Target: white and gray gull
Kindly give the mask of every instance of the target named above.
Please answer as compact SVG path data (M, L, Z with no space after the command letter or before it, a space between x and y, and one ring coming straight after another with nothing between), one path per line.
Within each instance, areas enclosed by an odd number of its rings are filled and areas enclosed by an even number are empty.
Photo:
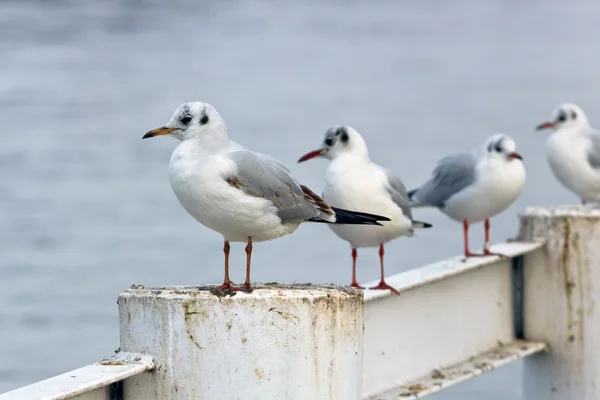
M365 227L329 225L336 235L350 243L352 258L352 286L361 288L356 279L356 268L357 248L379 247L381 277L379 284L370 289L388 289L397 294L398 290L385 283L384 262L384 244L401 236L412 236L415 228L429 228L430 224L413 220L407 192L401 180L386 169L372 162L369 157L367 146L362 136L354 129L348 126L333 126L326 131L321 148L310 152L301 157L298 162L302 162L317 157L323 157L330 160L326 174L323 198L330 204L337 207L357 209L389 216L391 220L383 223L383 227Z
M180 105L165 126L150 131L144 135L143 139L163 135L169 135L181 141L172 154L169 167L169 179L174 193L186 211L200 223L222 235L224 239L225 273L223 289L233 289L229 274L229 260L230 242L245 242L247 255L245 283L238 290L251 291L250 272L252 243L274 239L294 232L305 221L335 224L380 225L379 221L390 221L386 217L334 208L305 186L298 183L290 174L288 169L272 157L251 151L234 142L229 140L225 122L212 105L200 102L193 102Z
M575 104L565 102L553 111L551 122L545 122L537 126L536 130L550 129L554 130L547 139L547 157L552 170L557 179L568 189L581 198L582 203L591 202L600 202L600 132L592 128L583 110Z
M488 138L483 146L468 152L448 156L440 160L435 167L431 176L420 188L410 191L409 196L413 207L431 206L436 207L452 219L463 223L464 235L464 257L496 255L490 251L490 224L489 219L505 210L518 198L525 184L526 174L521 155L516 152L516 145L513 139L503 134L497 134ZM469 248L468 239L469 225L485 220L485 242L483 254L472 253Z

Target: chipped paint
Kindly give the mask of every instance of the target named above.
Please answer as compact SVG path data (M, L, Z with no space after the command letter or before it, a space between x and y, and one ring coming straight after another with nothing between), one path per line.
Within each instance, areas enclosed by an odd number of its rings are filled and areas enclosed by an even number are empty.
M274 307L273 307L269 309L270 312L274 312L278 314L280 317L293 323L297 325L298 317L294 315L278 310Z
M114 366L119 365L119 366L124 364L122 362L109 360L105 360L100 362L101 365L112 365Z
M398 386L383 393L370 396L366 400L419 399L438 392L446 388L491 371L501 366L531 355L546 351L547 349L545 343L516 340L512 342L468 359L460 363L448 367L435 369L425 376Z

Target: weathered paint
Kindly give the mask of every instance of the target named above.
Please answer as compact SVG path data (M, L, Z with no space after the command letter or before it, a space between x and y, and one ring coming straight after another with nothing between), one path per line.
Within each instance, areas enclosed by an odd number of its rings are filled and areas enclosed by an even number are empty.
M543 252L535 252L525 257L525 307L525 337L531 340L541 340L548 343L551 350L548 355L532 358L524 363L525 399L535 398L551 400L575 399L580 400L600 400L600 315L596 310L596 304L600 299L600 210L581 206L562 206L552 208L529 208L523 213L520 236L524 239L543 238L548 242Z
M448 387L465 381L509 363L531 355L545 351L547 348L545 343L516 340L507 344L503 344L492 350L467 359L460 363L449 367L432 369L427 375L412 381L407 382L381 394L370 397L366 400L380 400L419 399L442 390Z
M191 287L148 289L137 288L126 291L119 298L121 348L125 351L141 351L153 354L156 366L154 373L136 376L125 382L125 398L129 400L156 399L265 399L358 400L361 394L363 323L363 298L361 292L332 286L300 285L288 286L270 285L256 288L252 294L238 293L231 296Z
M127 353L123 352L97 363L42 381L33 384L4 394L0 394L0 400L56 400L76 398L82 400L88 400L107 399L107 388L110 384L153 369L154 365L151 357L147 355Z
M399 289L401 296L366 293L364 358L363 397L370 397L394 388L403 383L415 381L430 373L432 369L456 364L497 347L499 342L506 343L514 340L512 292L512 260L495 257L478 258L465 261L459 257L400 274L387 279L389 283ZM540 242L527 243L510 243L494 246L492 250L514 256L540 248Z

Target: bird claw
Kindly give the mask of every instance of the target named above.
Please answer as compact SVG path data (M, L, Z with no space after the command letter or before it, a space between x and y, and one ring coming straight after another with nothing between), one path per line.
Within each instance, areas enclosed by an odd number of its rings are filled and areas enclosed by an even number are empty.
M235 291L239 291L247 293L252 293L254 289L253 289L249 283L245 283L238 287L234 288Z
M375 290L389 290L397 295L399 295L400 294L398 290L392 287L382 280L378 285L371 287L368 289Z
M510 258L506 255L501 253L492 252L487 249L484 249L484 255L487 256L497 256L502 259L506 259Z
M469 251L465 253L465 259L472 257L485 257L486 255L487 254L477 253L473 253Z
M230 290L235 290L234 286L234 283L230 281L231 282L224 283L221 285L216 287L216 288L214 289L223 291Z
M358 289L364 289L366 288L362 286L357 283L359 282L353 281L350 286Z
M503 254L489 251L488 249L484 249L484 253L473 253L469 252L465 253L465 260L470 257L479 257L496 256L500 257L502 259L508 259L509 257Z

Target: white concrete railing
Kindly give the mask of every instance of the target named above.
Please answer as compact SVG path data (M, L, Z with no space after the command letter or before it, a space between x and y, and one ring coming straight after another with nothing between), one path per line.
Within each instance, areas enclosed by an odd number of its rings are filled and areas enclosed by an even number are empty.
M493 257L464 260L456 258L389 277L388 282L400 290L400 297L379 291L358 292L329 286L264 286L250 294L239 293L232 297L186 287L156 289L132 288L119 296L121 352L111 359L0 395L0 400L51 399L75 398L80 400L119 399L304 399L376 400L420 398L525 356L525 399L567 399L590 400L600 398L600 334L600 318L595 310L595 300L600 294L600 211L577 207L564 207L553 209L528 209L522 216L520 241L496 245L493 249L511 257L503 260Z

